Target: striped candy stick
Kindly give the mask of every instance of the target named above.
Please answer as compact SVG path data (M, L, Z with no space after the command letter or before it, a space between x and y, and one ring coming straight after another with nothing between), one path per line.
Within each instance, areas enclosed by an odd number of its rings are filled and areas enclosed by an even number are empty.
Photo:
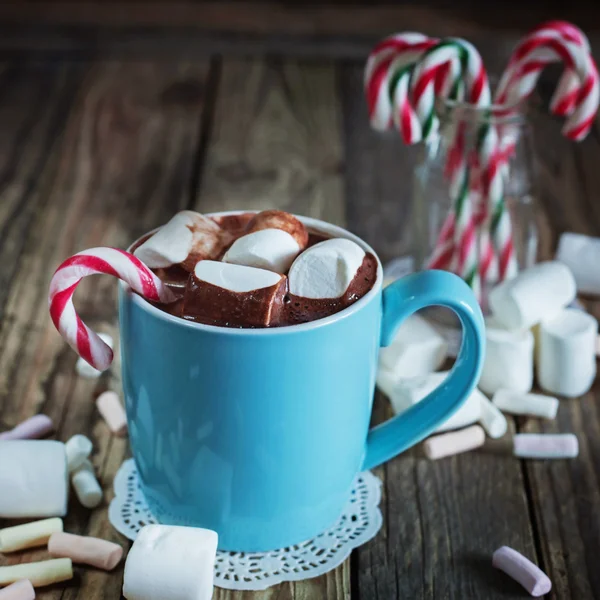
M135 291L145 298L154 302L167 303L175 300L173 294L151 270L133 255L120 249L100 247L81 252L64 261L58 268L51 279L49 293L49 309L51 318L56 328L71 347L85 360L96 369L103 371L109 367L113 358L113 351L102 339L83 322L75 310L72 298L79 283L86 276L97 274L108 274L124 281Z

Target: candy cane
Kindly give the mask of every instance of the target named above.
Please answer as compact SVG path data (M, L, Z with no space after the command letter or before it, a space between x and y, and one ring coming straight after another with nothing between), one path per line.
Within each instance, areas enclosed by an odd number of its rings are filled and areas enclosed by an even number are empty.
M109 367L113 358L113 353L109 346L93 331L85 325L75 310L72 299L75 291L82 278L96 274L107 274L118 278L130 285L132 289L147 299L155 302L166 303L174 301L174 295L151 270L132 254L119 249L99 247L81 252L64 261L55 272L50 283L49 298L49 311L54 325L70 346L85 360L96 369L103 371Z

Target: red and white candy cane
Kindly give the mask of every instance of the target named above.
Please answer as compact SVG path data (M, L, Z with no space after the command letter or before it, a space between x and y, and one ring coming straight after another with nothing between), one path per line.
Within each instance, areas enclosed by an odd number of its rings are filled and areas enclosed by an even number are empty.
M55 272L50 283L49 298L49 310L53 323L62 336L77 353L92 366L100 371L107 370L113 359L113 353L110 347L93 331L85 325L75 310L72 298L79 283L86 276L97 274L107 274L118 278L130 285L132 289L147 299L155 302L166 303L171 302L175 299L172 293L152 271L132 254L116 248L100 247L81 252L64 261Z

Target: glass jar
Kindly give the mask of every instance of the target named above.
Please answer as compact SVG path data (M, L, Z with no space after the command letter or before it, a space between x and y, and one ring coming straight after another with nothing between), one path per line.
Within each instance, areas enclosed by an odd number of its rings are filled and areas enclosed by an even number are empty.
M439 130L432 140L421 146L421 155L416 167L413 191L413 249L416 269L441 268L456 272L472 283L486 313L488 291L502 279L502 270L505 278L513 275L515 271L532 265L536 259L538 239L534 213L534 168L530 127L525 114L516 108L496 107L481 108L462 103L446 102L437 113L441 114ZM454 231L449 226L466 201L471 212L474 238L471 261L475 260L478 282L470 281L467 275L473 270L465 270L460 235L465 231L464 218L461 225L455 224ZM493 229L493 221L498 215L499 203L508 216L501 231ZM503 251L511 243L516 261L512 268L504 269L507 254ZM499 165L498 174L491 185L491 170L485 168L486 162ZM483 262L485 257L491 258L491 262Z

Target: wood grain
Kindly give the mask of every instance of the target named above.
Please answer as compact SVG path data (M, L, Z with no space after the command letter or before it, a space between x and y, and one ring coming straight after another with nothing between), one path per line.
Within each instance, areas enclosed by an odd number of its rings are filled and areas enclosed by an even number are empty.
M490 554L500 545L508 544L535 558L535 548L520 463L511 456L508 444L492 444L489 449L433 462L424 458L418 447L387 463L378 473L384 477L384 496L382 502L384 525L378 536L357 551L358 589L361 600L396 598L427 599L450 598L521 598L519 587L491 568ZM347 160L348 226L370 242L385 260L410 252L411 182L416 160L415 149L402 147L394 136L370 132L362 92L362 64L348 64L342 69L341 86L344 108ZM392 410L384 396L378 395L375 415L377 420L389 418Z
M200 211L234 210L278 208L344 225L345 215L341 172L342 156L340 114L334 67L326 61L318 64L299 61L258 60L225 60L222 65L214 119L195 206ZM303 582L282 584L264 592L237 594L217 589L214 600L241 598L257 600L283 599L347 599L350 595L349 560L327 575Z
M93 460L105 491L105 504L93 512L82 509L73 497L65 524L66 531L100 536L127 544L112 528L107 521L107 504L112 496L112 479L128 452L126 440L113 438L95 408L93 397L108 387L120 390L118 367L98 380L81 379L74 373L75 356L52 327L47 312L47 286L52 272L62 259L81 249L101 245L127 246L136 236L165 221L170 214L188 204L192 172L204 107L205 82L208 71L207 63L177 64L136 63L132 65L110 64L88 65L60 139L53 148L52 168L41 174L32 192L38 203L24 242L24 249L16 258L17 263L0 332L0 370L3 394L0 399L2 420L9 426L40 411L50 415L57 425L56 438L64 441L77 432L86 434L95 442ZM116 285L109 277L84 283L75 300L81 315L93 326L116 335ZM41 600L61 598L110 599L120 597L121 569L112 574L78 568L76 580L66 587L60 586L39 592ZM44 557L43 549L0 560L1 564ZM15 175L14 187L24 182Z

